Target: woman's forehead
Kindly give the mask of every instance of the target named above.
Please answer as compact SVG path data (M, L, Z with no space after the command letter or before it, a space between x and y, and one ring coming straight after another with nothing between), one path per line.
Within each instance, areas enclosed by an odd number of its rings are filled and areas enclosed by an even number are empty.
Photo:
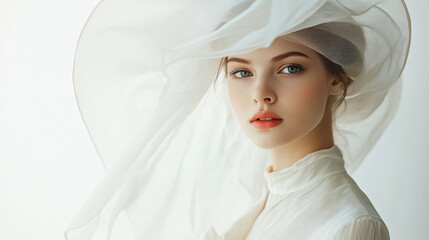
M228 59L235 58L246 59L265 60L269 60L276 56L280 54L292 52L298 53L302 53L302 55L311 58L315 57L317 53L312 49L305 46L301 44L293 42L280 38L276 38L269 47L260 48L248 53L244 54L236 55L232 55L228 56ZM298 56L301 54L293 54L292 55Z

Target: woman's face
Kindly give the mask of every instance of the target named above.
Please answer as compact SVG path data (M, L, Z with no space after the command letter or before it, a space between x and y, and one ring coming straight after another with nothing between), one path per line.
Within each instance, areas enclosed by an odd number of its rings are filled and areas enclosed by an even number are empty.
M258 146L265 149L273 149L292 142L307 135L321 123L325 113L330 115L330 108L327 108L329 95L336 95L340 93L340 84L332 85L334 78L326 69L320 56L313 50L302 45L277 38L269 48L261 48L247 54L241 55L228 56L227 66L228 72L228 90L231 103L245 134ZM278 115L283 120L263 120L251 121L254 114L261 111L269 111Z

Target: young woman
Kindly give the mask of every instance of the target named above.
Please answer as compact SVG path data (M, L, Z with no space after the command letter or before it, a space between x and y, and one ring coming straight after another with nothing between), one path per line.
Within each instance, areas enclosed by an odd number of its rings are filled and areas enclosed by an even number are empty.
M81 113L107 174L74 218L66 232L66 239L222 239L226 240L245 239L389 239L388 228L367 197L349 175L357 168L391 121L399 103L401 74L409 51L410 30L408 13L405 4L400 0L378 1L290 0L272 1L262 0L246 1L210 0L159 1L111 0L101 2L90 17L81 35L76 52L74 71L74 86Z
M228 88L231 102L241 126L246 135L259 147L268 150L272 164L264 172L270 195L246 239L284 239L288 237L295 239L389 239L388 229L370 201L347 173L341 151L335 144L332 131L332 115L334 111L334 104L340 105L352 80L345 74L342 68L314 50L300 44L277 38L270 47L259 49L244 55L236 55L225 58L228 75Z

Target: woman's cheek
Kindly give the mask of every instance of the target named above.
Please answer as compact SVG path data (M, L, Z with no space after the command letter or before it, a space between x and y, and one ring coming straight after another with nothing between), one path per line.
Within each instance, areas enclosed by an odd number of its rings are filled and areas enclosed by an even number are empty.
M234 83L228 83L228 91L231 104L239 119L243 116L243 112L245 112L245 102L246 100L243 94L243 91L241 90L243 86L240 86L240 84Z
M320 84L318 84L319 80L313 80L315 81L310 81L295 91L293 91L291 98L294 102L293 107L297 117L304 121L309 120L315 117L320 117L319 115L323 113L326 99L324 99L323 86Z

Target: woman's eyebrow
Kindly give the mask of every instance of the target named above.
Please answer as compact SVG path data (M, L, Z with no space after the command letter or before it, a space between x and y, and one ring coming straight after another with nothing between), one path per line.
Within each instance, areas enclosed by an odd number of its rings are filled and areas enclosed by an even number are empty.
M272 58L270 61L272 63L273 63L282 59L286 58L290 56L300 56L308 58L310 58L310 57L303 53L299 52L288 52L283 54L282 54Z
M272 63L273 63L282 59L292 56L300 56L310 58L310 57L303 53L299 52L288 52L283 54L282 54L272 58L270 61ZM227 61L227 63L232 62L238 62L247 64L251 64L253 63L248 60L247 60L239 58L228 58Z

